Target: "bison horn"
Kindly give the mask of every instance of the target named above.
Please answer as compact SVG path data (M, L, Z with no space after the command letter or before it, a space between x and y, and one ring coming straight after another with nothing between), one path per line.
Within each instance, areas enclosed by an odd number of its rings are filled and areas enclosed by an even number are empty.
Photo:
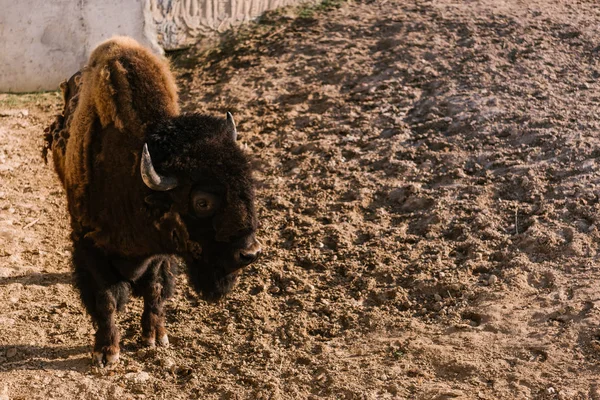
M237 132L234 120L232 114L228 111L227 114L226 120L228 132L229 132L233 140L236 141L237 137Z
M177 179L173 177L160 176L155 170L149 153L147 144L144 143L140 168L142 180L151 189L157 191L167 191L175 188L178 184Z

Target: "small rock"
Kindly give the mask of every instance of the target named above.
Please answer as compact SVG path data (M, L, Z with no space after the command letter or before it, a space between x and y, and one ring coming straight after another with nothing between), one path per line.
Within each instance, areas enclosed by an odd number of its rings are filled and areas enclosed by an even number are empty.
M491 274L488 279L488 284L489 286L493 286L498 280L497 276L493 274Z
M13 347L14 348L9 348L6 352L6 356L7 358L11 358L17 355L17 349Z
M463 290L463 288L460 283L456 283L449 285L448 288L451 291L459 292Z
M439 294L435 293L437 294L434 294L434 299L438 302L442 300L442 298Z
M439 272L438 276L440 277L438 278L443 278L447 275L443 272Z
M149 380L150 379L150 375L146 372L144 371L140 371L142 372L132 372L125 374L124 378L132 381L136 383L143 383Z
M282 290L277 286L271 286L268 291L269 291L269 293L273 294L277 294Z
M165 358L161 360L161 365L166 369L170 370L174 370L176 366L174 361L170 358Z
M556 393L556 390L552 387L548 387L546 390L547 393L551 395Z
M456 168L454 174L455 172L455 176L459 178L465 178L467 175L462 168Z
M439 301L435 303L433 307L434 311L440 311L443 307L443 303L440 301Z
M289 294L293 294L296 293L296 289L294 287L290 286L289 286L285 288L285 292Z

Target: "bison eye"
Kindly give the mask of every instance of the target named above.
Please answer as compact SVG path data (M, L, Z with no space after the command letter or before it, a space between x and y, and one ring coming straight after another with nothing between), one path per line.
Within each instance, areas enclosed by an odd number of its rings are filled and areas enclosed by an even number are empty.
M201 191L195 191L192 195L191 201L194 214L199 217L207 217L213 214L216 210L219 204L219 198L214 194Z

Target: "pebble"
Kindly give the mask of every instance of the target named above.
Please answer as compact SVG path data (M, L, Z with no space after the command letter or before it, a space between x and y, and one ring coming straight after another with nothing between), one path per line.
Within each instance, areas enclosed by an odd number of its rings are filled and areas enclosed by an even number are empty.
M492 286L493 285L496 283L497 283L498 279L496 275L492 274L491 274L488 279L488 285Z
M289 294L293 294L296 293L296 289L294 287L290 286L289 286L285 288L285 292Z
M433 307L434 311L440 311L443 307L443 303L440 301L439 301L435 303Z
M455 168L455 173L456 177L461 178L465 178L467 175L462 168L457 168L456 170Z
M135 382L136 383L143 383L149 380L150 379L150 375L146 372L144 371L140 371L142 372L131 372L124 375L125 379L127 379Z
M13 347L14 348L9 348L6 352L6 356L7 358L11 358L17 355L17 349Z
M435 295L434 293L434 299L438 302L442 300L442 299L441 295L440 295L436 293Z
M175 367L175 362L170 358L166 358L161 360L161 363L164 368L169 370L173 370Z
M280 292L280 288L276 286L271 286L268 291L272 294L276 294Z

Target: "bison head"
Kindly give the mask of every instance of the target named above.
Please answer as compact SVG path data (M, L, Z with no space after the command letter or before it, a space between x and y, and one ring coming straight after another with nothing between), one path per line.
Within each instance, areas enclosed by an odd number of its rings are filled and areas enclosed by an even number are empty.
M147 128L146 142L143 146L140 167L142 179L149 190L145 198L148 206L159 212L160 219L156 224L162 238L161 242L167 251L181 255L187 263L190 280L194 288L208 300L217 300L230 290L241 268L254 262L260 254L260 245L255 236L257 221L254 204L255 196L250 162L247 156L236 144L237 131L231 114L227 113L227 118L221 119L196 114L184 115L158 122Z

